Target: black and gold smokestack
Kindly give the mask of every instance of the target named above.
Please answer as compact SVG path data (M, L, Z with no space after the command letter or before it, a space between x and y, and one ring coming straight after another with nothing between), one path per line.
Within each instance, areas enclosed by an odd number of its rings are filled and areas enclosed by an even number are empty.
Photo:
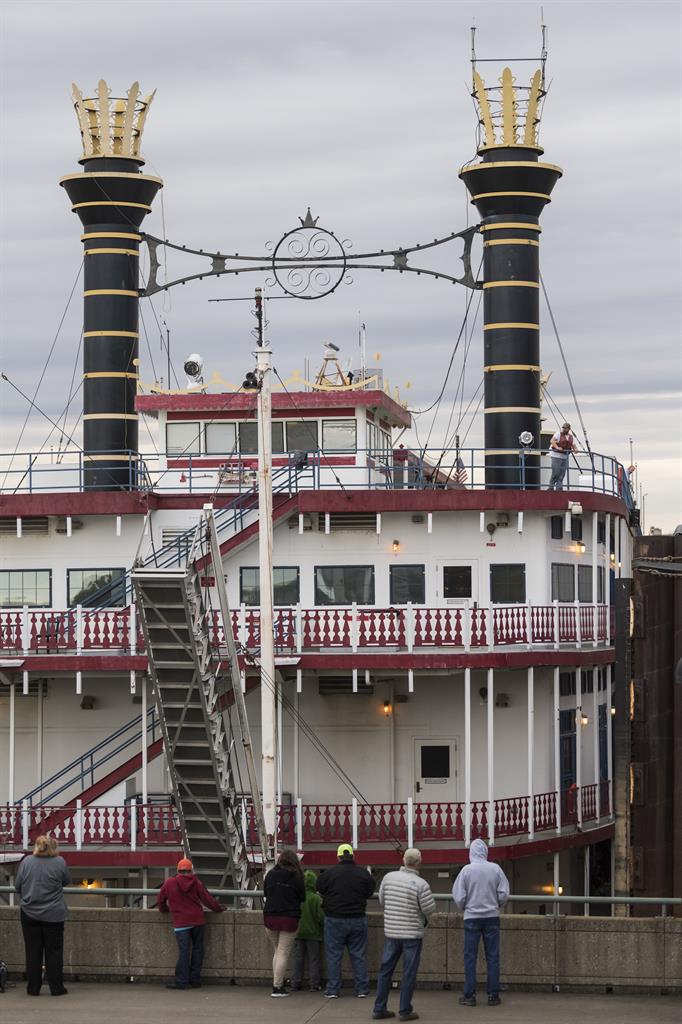
M460 174L482 219L484 280L485 474L487 487L539 487L540 479L539 241L539 218L562 171L559 167L538 160L544 151L537 143L539 105L544 95L542 72L536 71L529 88L516 89L510 68L504 69L499 86L486 88L479 74L474 70L474 92L485 140L478 150L481 162L464 166ZM519 452L522 447L531 448L522 468ZM529 445L518 440L524 432L533 436Z
M146 116L154 94L143 99L135 82L124 99L111 98L105 81L100 81L96 98L84 98L76 86L72 87L83 143L83 172L60 179L84 228L84 315L83 332L84 367L83 382L84 408L84 488L103 490L135 488L137 479L138 417L134 407L138 376L139 228L162 184L161 179L141 174L140 142Z

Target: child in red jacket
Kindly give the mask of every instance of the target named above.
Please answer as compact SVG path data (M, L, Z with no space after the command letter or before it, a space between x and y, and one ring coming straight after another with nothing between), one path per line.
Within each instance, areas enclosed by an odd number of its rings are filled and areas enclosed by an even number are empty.
M160 889L157 904L160 911L164 913L170 910L179 953L174 980L166 984L167 989L201 988L201 970L204 948L205 917L203 906L216 912L223 912L226 908L216 901L193 872L192 861L183 858L178 863L176 876L168 879Z

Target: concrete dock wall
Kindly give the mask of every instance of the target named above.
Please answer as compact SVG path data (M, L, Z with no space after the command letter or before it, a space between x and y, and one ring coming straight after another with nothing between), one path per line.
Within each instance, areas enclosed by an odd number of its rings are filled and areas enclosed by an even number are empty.
M631 919L620 918L550 917L508 914L501 917L502 980L507 984L532 988L553 986L600 989L658 991L665 989L682 994L682 919L664 918ZM67 974L88 978L155 979L171 977L176 959L176 947L169 917L157 911L73 908L65 933L65 967ZM226 984L232 981L259 982L269 981L272 956L259 911L227 911L221 915L209 915L204 976ZM460 916L436 913L426 933L419 975L420 984L432 986L449 983L456 987L462 983L463 922ZM13 974L24 970L24 954L18 909L0 907L0 956ZM369 957L371 978L375 979L383 941L382 915L370 915Z

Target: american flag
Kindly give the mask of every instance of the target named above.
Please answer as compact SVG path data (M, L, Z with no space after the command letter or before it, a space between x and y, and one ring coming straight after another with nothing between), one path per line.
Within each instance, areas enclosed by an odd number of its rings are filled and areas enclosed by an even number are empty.
M455 483L459 485L465 485L468 479L468 474L463 459L459 456L456 463Z

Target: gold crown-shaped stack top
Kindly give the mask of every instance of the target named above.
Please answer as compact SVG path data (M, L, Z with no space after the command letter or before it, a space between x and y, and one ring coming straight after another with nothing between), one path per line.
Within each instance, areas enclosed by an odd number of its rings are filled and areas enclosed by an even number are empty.
M540 104L545 95L543 77L540 70L536 71L529 86L517 86L510 67L505 67L499 81L499 85L487 87L476 70L473 75L473 93L485 138L484 147L524 146L538 148L538 130L540 119Z
M83 151L85 157L109 156L141 159L140 152L141 138L148 110L156 92L141 98L139 84L135 81L128 91L125 99L111 96L109 88L104 80L99 80L96 97L84 98L76 84L72 86L76 112L82 137Z

